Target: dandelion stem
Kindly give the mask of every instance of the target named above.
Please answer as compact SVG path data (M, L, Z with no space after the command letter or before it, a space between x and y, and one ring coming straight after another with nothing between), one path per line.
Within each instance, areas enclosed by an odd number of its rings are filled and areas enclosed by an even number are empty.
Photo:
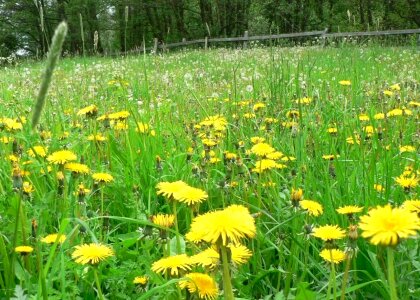
M181 254L181 242L179 232L178 220L177 215L176 201L174 199L172 202L173 207L174 221L176 232L176 240L177 254Z
M99 279L97 272L97 268L95 267L93 267L93 270L95 281L97 288L98 295L100 300L104 299L104 297L102 293L100 280Z
M396 300L398 299L395 280L394 256L394 252L393 248L389 247L387 248L387 252L388 278L388 283L390 291L390 299L392 300Z
M234 297L232 287L230 274L228 257L227 252L227 247L223 245L220 245L221 257L222 257L223 273L223 279L224 299L227 300L234 300Z
M351 255L347 254L347 256L345 270L343 277L342 287L341 292L341 298L339 299L344 300L345 298L345 292L347 284L349 272L350 267L351 263Z

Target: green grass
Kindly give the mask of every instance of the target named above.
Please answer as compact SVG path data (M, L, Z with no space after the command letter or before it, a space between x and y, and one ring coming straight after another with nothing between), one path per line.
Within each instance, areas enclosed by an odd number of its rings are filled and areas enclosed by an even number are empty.
M94 299L98 293L92 268L76 264L71 257L76 245L98 241L111 245L116 255L99 264L97 270L102 292L108 299L174 299L187 297L185 291L178 293L176 280L151 272L151 265L164 256L167 243L161 240L154 229L152 235L145 234L152 228L149 217L158 213L173 213L172 204L156 194L156 183L180 180L208 192L209 199L200 205L200 214L236 203L247 206L252 214L260 213L256 219L257 233L255 238L242 241L254 254L247 263L232 268L232 281L235 297L243 299L326 299L331 267L318 256L324 245L318 240L308 235L310 228L334 223L346 230L349 220L335 211L346 204L364 206L363 215L372 207L389 203L399 207L406 199L418 199L419 186L404 191L394 180L408 167L419 173L419 108L412 101L419 103L420 54L416 48L363 48L257 48L246 50L187 51L161 56L145 56L121 58L67 58L60 61L56 69L38 130L31 131L29 121L19 130L8 129L5 118L30 120L42 74L43 63L28 62L0 70L0 209L0 297L12 297L18 284L27 295L47 299ZM359 237L357 256L351 261L346 288L346 299L389 299L390 293L387 278L387 251ZM27 151L36 145L45 145L50 153L67 148L94 172L108 172L115 180L102 186L95 185L90 175L74 176L65 170L63 189L57 179L58 165L47 172L48 163L43 157L30 158ZM400 242L396 249L395 266L400 299L414 299L420 297L420 267L418 238ZM229 123L218 145L211 149L220 161L213 164L202 156L203 145L193 126L213 115L222 115ZM253 170L257 157L247 151L252 147L251 137L262 137L277 150L297 160L283 163L288 168L269 170L257 175ZM98 116L124 110L130 113L125 131L105 127L103 122L77 115L78 110L92 104L98 106ZM316 218L291 205L291 189L303 188L304 198L320 202L324 213ZM182 242L192 222L190 208L179 203L177 217ZM39 240L49 233L66 233L67 239L63 245L46 245ZM336 297L340 298L345 266L345 262L335 265ZM413 114L376 120L373 115L405 107ZM148 275L147 292L133 285L134 276ZM15 253L14 246L29 244L36 250L25 257ZM90 190L81 206L75 193L80 182ZM292 120L285 115L292 110L298 110L300 117L291 129L281 125ZM243 164L224 162L223 151L233 152L241 158ZM211 273L222 290L222 265L218 265ZM86 138L98 132L108 138L105 143L93 143ZM20 179L31 184L35 190L27 196L18 185ZM136 132L136 121L150 125L149 134ZM397 82L402 89L389 96L383 94ZM175 228L169 232L172 252L176 249ZM399 146L414 145L415 152L400 153ZM192 244L186 241L186 254L191 255L198 251ZM376 130L370 138L362 128L371 124ZM29 172L22 177L11 175L16 167ZM359 136L361 145L347 143L346 138ZM295 100L310 96L310 105L297 104ZM362 112L370 116L370 121L361 121L358 117ZM264 127L264 119L271 117L277 122ZM254 112L253 104L264 103L265 107ZM331 154L340 156L332 161L321 158ZM336 245L344 251L347 237ZM377 192L373 184L381 184L385 191ZM332 136L326 130L337 127L338 133ZM350 80L351 86L339 85L340 80ZM14 164L8 156L14 153L18 160ZM190 160L187 152L189 147L194 147ZM50 133L50 137L42 138L42 131ZM6 137L16 141L5 142ZM237 146L241 140L245 147ZM30 226L36 220L37 227Z

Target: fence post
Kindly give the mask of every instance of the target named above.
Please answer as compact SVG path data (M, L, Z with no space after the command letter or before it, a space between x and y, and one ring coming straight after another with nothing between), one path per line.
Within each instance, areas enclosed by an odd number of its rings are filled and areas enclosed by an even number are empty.
M157 54L158 44L158 38L154 38L154 44L153 51L155 55Z
M186 43L186 38L182 38L182 43ZM187 49L186 48L184 44L183 46L183 50Z
M248 39L247 41L249 34L248 36L248 31L245 31L244 34L244 40L245 38L243 45L243 49L247 49L248 47Z
M204 47L206 51L208 48L208 38L206 35L205 40L205 46Z
M326 43L326 35L328 31L328 28L325 28L325 29L321 35L322 41L322 47L325 47Z

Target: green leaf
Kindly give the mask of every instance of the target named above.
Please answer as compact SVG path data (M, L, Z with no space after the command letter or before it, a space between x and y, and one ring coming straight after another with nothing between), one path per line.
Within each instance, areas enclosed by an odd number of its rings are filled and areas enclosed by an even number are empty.
M17 285L15 288L14 297L10 298L12 300L26 300L28 299L26 295L25 296L25 291L23 289L20 285Z
M296 298L294 299L299 300L315 300L317 295L318 294L314 292L309 289L310 284L306 282L302 282L298 284Z

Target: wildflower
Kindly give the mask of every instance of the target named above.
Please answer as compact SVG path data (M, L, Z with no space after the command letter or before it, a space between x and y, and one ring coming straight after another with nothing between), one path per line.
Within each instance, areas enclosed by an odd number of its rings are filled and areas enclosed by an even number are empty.
M215 244L220 243L225 246L231 242L234 243L239 243L240 239L248 237L253 238L256 233L255 221L249 212L247 208L241 205L231 205L223 210L211 212L199 216L193 219L191 226L190 231L186 236L187 240L195 242L203 241Z
M41 146L33 146L31 150L30 148L27 152L29 156L34 157L38 156L43 158L46 157L47 153L47 149L45 147Z
M410 152L414 152L416 151L415 147L408 145L404 146L400 146L399 151L401 152L399 153Z
M347 205L349 206L344 206L337 209L336 210L339 214L343 214L345 215L358 213L362 211L363 209L363 207L356 206L352 205Z
M382 192L386 189L380 184L374 184L374 189L378 192Z
M251 148L251 152L257 155L258 156L265 156L270 153L274 152L275 150L273 147L266 143L257 143Z
M295 110L291 110L286 113L286 117L291 119L298 118L299 118L300 114L299 111Z
M33 247L29 246L18 246L16 247L15 248L15 252L18 253L23 254L21 255L26 255L34 251Z
M416 107L420 107L420 102L412 101L411 101L407 104L410 106Z
M89 141L100 142L106 141L107 139L106 137L100 134L98 134L94 135L92 134L87 137L88 142Z
M157 195L162 195L167 198L170 199L174 199L174 195L182 190L188 186L185 182L181 181L177 181L175 182L162 182L158 183L156 187L157 189Z
M320 255L324 260L328 262L332 262L335 264L337 264L345 260L346 256L345 252L341 251L343 250L335 249L323 249L320 253Z
M341 239L345 236L345 231L340 228L336 225L327 225L316 228L314 228L312 235L321 239L325 241L330 241L334 240Z
M396 245L401 239L417 235L416 231L420 229L420 220L416 213L410 211L404 208L392 208L389 204L382 207L380 206L370 210L367 215L361 217L360 220L359 226L363 231L362 236L370 239L370 242L375 245L381 244L386 246L391 245Z
M56 242L59 244L63 244L66 239L66 236L61 234L51 234L41 239L41 242L48 244L52 244Z
M52 154L47 157L47 161L54 164L64 165L65 164L72 161L75 161L77 158L76 154L68 150L61 150L59 151L53 152Z
M340 155L335 155L331 154L333 155L324 155L321 157L325 160L333 160L340 157Z
M403 207L412 212L417 212L415 213L420 214L420 200L405 200L402 206Z
M339 81L339 84L343 86L350 86L351 85L351 81L347 80L343 80Z
M381 120L385 118L385 114L383 113L378 113L374 115L374 119L377 120Z
M191 258L184 254L179 255L171 256L164 258L163 258L157 261L152 264L151 270L156 273L161 273L163 274L170 270L170 276L178 276L180 272L190 270L191 268L192 263Z
M346 138L346 142L349 144L353 145L355 144L360 145L360 137L356 135L354 137L352 136Z
M144 276L138 276L133 279L133 284L142 285L146 285L148 281L148 277Z
M360 114L358 118L360 121L369 121L370 119L368 115L366 114Z
M400 91L401 88L400 87L398 83L391 85L390 88L391 90L396 91Z
M264 143L266 139L262 137L251 137L251 139L250 139L253 144Z
M113 120L123 120L127 119L130 115L131 114L127 111L122 111L118 112L112 113L108 115L108 119Z
M272 152L266 155L266 157L267 159L276 160L281 158L285 155L281 152L279 151L276 151Z
M305 97L295 100L295 103L300 104L306 104L306 105L311 103L312 102L312 98L306 97Z
M191 258L192 264L202 266L202 267L211 269L215 267L219 261L220 257L218 252L216 248L214 247L210 247L195 255L191 256Z
M152 222L157 225L168 228L173 226L175 217L174 215L163 214L159 214L151 217Z
M199 299L212 300L217 298L219 292L218 287L216 282L213 278L208 275L200 273L189 273L185 275L186 279L179 282L179 286L183 289L187 288L191 294L197 293Z
M328 133L332 135L337 134L338 130L336 127L330 127L332 128L328 128L327 131Z
M156 134L156 132L150 128L150 126L146 123L139 122L137 123L136 132L138 132L144 134L150 134L151 136L155 136Z
M93 172L92 177L96 182L108 183L114 180L114 177L111 175L107 173L94 173Z
M255 112L261 109L261 108L265 108L267 106L263 103L260 102L256 103L253 107L253 111L255 111Z
M231 244L228 246L231 252L231 259L236 265L240 265L246 263L252 255L252 253L246 246L239 244Z
M96 105L92 104L93 105L90 105L81 109L77 112L77 115L80 116L93 117L97 115L98 109Z
M282 169L287 167L285 165L276 163L274 160L270 159L263 159L258 161L255 164L255 168L252 169L252 172L259 173L261 173L266 170L275 169Z
M202 202L208 198L208 193L200 189L188 186L186 186L186 187L182 189L174 194L174 198L179 201L185 203L190 206Z
M26 181L24 181L22 187L23 192L27 195L29 195L35 191L34 187L33 186L30 182Z
M387 117L404 116L409 116L413 114L412 111L404 108L400 109L401 108L397 108L390 111L386 114Z
M300 207L305 210L310 214L308 215L316 216L314 217L321 215L323 212L323 208L321 204L315 201L309 200L303 200L299 202Z
M70 163L66 163L64 166L65 170L71 171L72 173L83 174L88 174L90 171L89 167L83 164L79 163L72 162Z
M385 90L384 92L383 90L383 94L386 96L390 96L389 97L393 96L394 93L393 92L389 90Z
M303 190L300 188L296 190L297 189L292 188L291 197L291 201L294 202L300 202L303 198Z
M406 190L411 190L409 189L414 188L418 186L419 180L414 173L411 177L407 176L404 176L404 174L396 178L395 179L396 183L402 187Z
M76 246L76 250L72 253L72 257L75 261L75 262L83 265L88 264L96 264L103 260L107 259L109 257L114 256L114 251L110 246L101 244L93 243L89 244L84 244Z

